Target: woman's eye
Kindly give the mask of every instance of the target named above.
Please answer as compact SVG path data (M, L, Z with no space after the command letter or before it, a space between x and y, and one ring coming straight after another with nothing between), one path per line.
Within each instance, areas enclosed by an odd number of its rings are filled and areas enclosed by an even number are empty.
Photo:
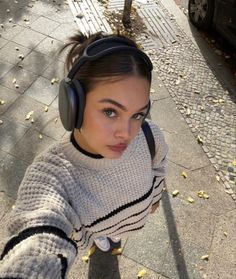
M112 109L104 109L103 111L105 115L106 116L110 118L112 118L116 116L116 112Z
M134 119L138 120L142 120L144 117L144 113L136 113L138 114L134 114L133 117Z

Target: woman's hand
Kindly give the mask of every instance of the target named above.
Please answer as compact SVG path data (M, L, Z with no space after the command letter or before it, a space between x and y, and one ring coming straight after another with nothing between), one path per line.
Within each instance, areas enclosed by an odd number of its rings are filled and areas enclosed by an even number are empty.
M153 214L159 206L161 204L159 202L155 203L154 205L152 205L151 209L150 214Z

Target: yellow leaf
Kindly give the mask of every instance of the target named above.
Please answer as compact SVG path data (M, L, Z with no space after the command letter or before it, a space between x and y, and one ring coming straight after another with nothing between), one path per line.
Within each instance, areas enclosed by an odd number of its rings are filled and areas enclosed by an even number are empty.
M48 106L45 106L44 109L45 112L48 112Z
M150 93L155 93L155 89L151 88L150 91Z
M96 246L92 246L89 250L88 255L89 257L93 255L96 250Z
M121 248L116 248L112 250L112 255L118 255L122 254L123 249Z
M197 138L198 142L198 143L203 144L203 140L199 134Z
M209 196L208 195L204 193L203 196L204 199L209 199Z
M0 99L0 105L4 105L5 103L5 101Z
M208 262L209 258L209 255L203 255L201 258L201 260L207 260Z
M216 180L219 181L220 181L220 176L218 175L216 175Z
M16 83L16 79L15 77L12 81L13 85L14 84Z
M187 108L186 113L187 116L191 115L191 112L189 108Z
M32 123L34 123L34 119L32 117L31 122Z
M203 198L204 191L203 193L202 189L201 191L198 191L197 194L199 198Z
M236 167L236 159L234 159L232 163L234 167L235 165Z
M173 198L174 197L178 195L179 194L179 190L174 190L172 193Z
M188 199L187 199L189 203L194 203L194 199L192 197L188 197Z
M12 209L14 210L15 209L15 205L16 204L12 205Z
M31 111L28 113L27 114L25 118L25 120L29 120L33 114L34 112L35 111Z
M139 277L137 278L141 278L144 277L147 273L148 272L144 269L143 269L139 271L137 276Z
M0 119L0 125L4 124L3 123L2 119L1 121Z
M87 256L82 256L82 261L87 263L89 261L89 257Z
M225 231L224 234L227 238L228 234L227 231L226 233Z
M184 178L187 178L187 174L184 170L181 174Z
M42 139L43 138L42 134L39 134L39 139Z

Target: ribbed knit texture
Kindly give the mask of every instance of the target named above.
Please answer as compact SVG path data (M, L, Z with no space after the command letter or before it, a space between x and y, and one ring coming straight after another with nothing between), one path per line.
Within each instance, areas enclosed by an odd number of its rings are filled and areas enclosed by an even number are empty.
M0 262L0 277L28 278L63 278L67 266L71 266L76 255L76 249L72 242L68 240L68 236L74 241L79 249L88 249L93 243L94 238L102 235L110 237L127 235L140 229L144 226L153 204L160 200L166 168L166 157L168 149L162 133L156 124L149 122L155 139L156 149L156 155L152 163L150 153L144 134L141 130L119 159L95 159L87 156L77 150L70 141L69 137L51 147L45 152L36 158L31 166L27 170L19 189L16 205L8 218L9 222L8 226L9 234L16 237L20 233L21 238L8 243L8 247ZM43 227L48 229L44 232L38 228ZM62 231L61 235L57 230Z

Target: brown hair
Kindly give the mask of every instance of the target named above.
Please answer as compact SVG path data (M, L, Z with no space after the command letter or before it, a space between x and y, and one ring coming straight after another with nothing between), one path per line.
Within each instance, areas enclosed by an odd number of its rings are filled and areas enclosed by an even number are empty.
M143 59L136 53L132 51L124 51L120 53L112 53L93 61L88 61L81 66L78 71L75 77L78 79L84 88L85 92L90 91L96 84L98 82L104 81L108 79L122 76L133 75L139 76L147 79L151 84L151 73L148 67ZM100 32L87 36L79 32L73 36L69 38L70 41L65 45L63 47L60 52L70 47L69 51L66 58L66 62L65 64L68 72L72 67L78 58L81 57L86 47L93 42L100 39L115 36L113 35L108 35ZM128 39L134 46L134 47L139 48L135 42L122 35L118 34L114 35L117 36Z

